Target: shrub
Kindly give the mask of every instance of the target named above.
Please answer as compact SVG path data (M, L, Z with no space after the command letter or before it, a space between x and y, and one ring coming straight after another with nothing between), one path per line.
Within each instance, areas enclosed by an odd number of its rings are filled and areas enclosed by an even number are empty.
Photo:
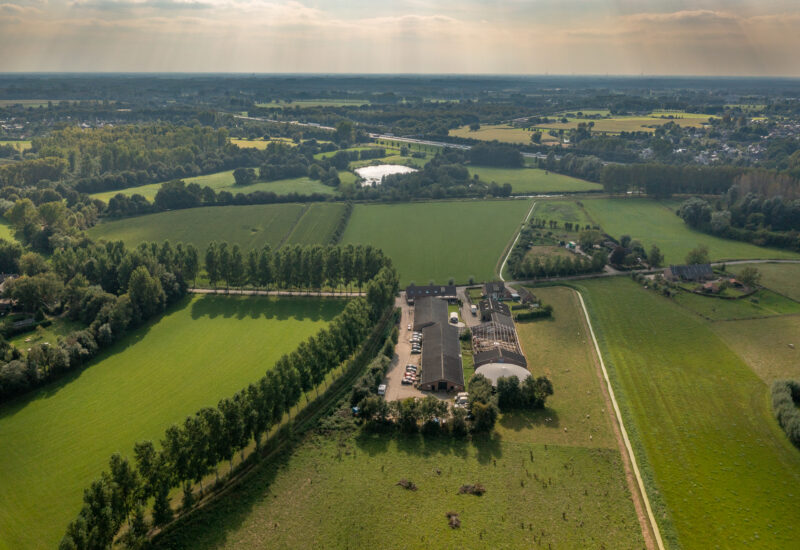
M459 490L459 494L471 494L477 496L482 496L486 491L485 487L480 483L478 483L473 485L467 484L461 486Z
M772 386L772 401L774 414L779 423L792 443L800 448L800 410L797 405L800 405L800 382L789 380L776 380Z

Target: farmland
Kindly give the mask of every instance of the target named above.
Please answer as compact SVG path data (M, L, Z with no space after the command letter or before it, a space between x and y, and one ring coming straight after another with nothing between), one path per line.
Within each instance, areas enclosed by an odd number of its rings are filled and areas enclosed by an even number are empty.
M305 212L286 239L286 244L298 244L303 245L329 242L331 237L344 213L345 205L341 203L312 203Z
M711 321L746 319L757 317L768 317L777 315L794 314L800 313L800 303L793 301L767 289L763 289L758 291L750 297L732 300L704 296L688 292L681 292L675 297L675 301L689 310Z
M216 191L227 191L233 194L240 193L251 193L257 191L273 192L279 195L285 195L291 193L306 194L317 193L335 195L335 189L307 177L302 177L266 182L261 181L248 185L236 185L233 176L233 170L226 171L183 179L186 184L196 183L202 187L210 187ZM91 197L107 202L110 198L120 193L128 196L139 194L152 201L155 197L163 182L92 194ZM352 173L343 171L339 173L342 181L354 181L355 177Z
M27 398L13 402L0 409L0 436L4 450L0 457L0 547L52 548L59 542L65 526L79 509L82 490L105 466L111 452L131 453L134 441L160 437L166 427L203 406L212 405L262 375L281 355L295 348L300 341L315 333L344 307L344 302L336 300L205 297L189 299L160 319L140 329L100 355L85 371L69 376Z
M759 264L753 264L761 274L761 285L791 298L800 302L800 264L761 263ZM744 266L738 265L730 266L729 271L735 274L740 273Z
M286 138L255 139L231 138L229 142L241 148L254 148L260 150L265 150L270 143L276 143L294 146L295 144L293 140Z
M0 140L0 146L10 145L19 151L24 151L30 149L32 145L30 140L9 140L11 141L4 140Z
M625 234L641 241L647 250L653 244L658 245L665 257L665 263L683 263L686 255L690 250L701 244L708 247L711 260L782 258L800 258L798 254L783 250L763 248L747 243L720 238L691 229L674 213L679 204L674 201L659 201L647 199L587 199L582 202L589 217L607 233L617 238Z
M656 127L671 122L684 127L701 127L708 124L710 116L702 114L677 112L662 112L658 111L644 116L611 116L606 118L592 119L572 117L567 117L567 122L562 122L560 118L555 122L538 124L534 127L546 130L568 130L576 128L579 123L594 123L592 133L602 133L617 134L621 132L654 132Z
M733 350L737 352L766 383L770 384L773 380L786 378L800 379L800 315L790 315L764 319L744 320L714 323L713 329Z
M531 141L531 131L505 124L501 125L481 126L480 130L474 131L470 130L469 126L464 126L458 129L450 130L450 136L464 138L488 141L492 141L496 140L503 143L520 144L529 144Z
M426 284L431 280L443 284L451 277L463 285L472 276L477 281L492 279L499 258L530 207L530 202L525 200L507 200L503 201L458 201L379 205L356 205L342 240L345 244L370 244L383 250L392 260L399 273L402 286L414 281L418 284Z
M772 418L766 385L714 332L708 323L661 296L644 290L628 279L616 278L581 283L598 337L646 481L663 533L686 549L720 547L775 548L793 546L800 523L800 494L794 489L800 481L800 457Z
M526 168L520 169L469 166L469 170L472 175L477 174L481 180L487 183L494 182L499 184L510 183L512 187L512 192L516 194L531 193L553 193L591 191L598 191L602 189L601 185L576 178L539 169Z
M133 246L145 241L165 241L191 243L203 250L212 241L235 243L246 249L259 248L266 244L277 247L291 231L304 212L305 206L298 204L263 205L208 207L172 211L100 223L88 232L94 238L112 241L121 240Z
M439 437L405 436L342 431L309 436L292 456L260 468L253 477L160 543L156 548L249 548L268 542L274 548L475 548L603 548L642 548L644 544L600 391L600 384L580 317L574 291L558 287L539 292L559 313L555 320L521 324L522 338L536 375L551 375L557 390L544 411L515 413L501 416L494 437L475 437L471 442ZM461 484L481 482L487 490L481 497L457 494ZM445 513L452 510L460 515L461 529L448 528ZM419 490L407 491L395 485L402 478L413 480ZM583 338L576 346L576 332Z

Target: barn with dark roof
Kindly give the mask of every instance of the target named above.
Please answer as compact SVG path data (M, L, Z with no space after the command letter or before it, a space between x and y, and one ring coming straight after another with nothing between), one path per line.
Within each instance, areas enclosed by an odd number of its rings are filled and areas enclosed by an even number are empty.
M432 391L463 391L465 386L461 358L461 352L458 332L457 328L446 323L437 323L426 327L422 330L424 346L422 352L420 389Z

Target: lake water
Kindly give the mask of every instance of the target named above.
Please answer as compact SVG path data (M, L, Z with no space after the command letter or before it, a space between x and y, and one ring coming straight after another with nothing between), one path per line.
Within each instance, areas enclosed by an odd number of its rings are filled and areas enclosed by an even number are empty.
M382 165L368 166L357 169L355 171L360 177L364 179L363 186L374 186L380 184L384 176L409 173L418 171L416 169L402 165L380 164Z

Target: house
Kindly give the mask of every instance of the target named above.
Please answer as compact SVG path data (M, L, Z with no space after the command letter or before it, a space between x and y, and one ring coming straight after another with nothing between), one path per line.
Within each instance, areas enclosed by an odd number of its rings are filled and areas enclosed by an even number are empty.
M442 298L448 302L453 303L457 301L456 287L453 285L439 285L417 286L412 284L406 288L406 300L409 305L414 305L416 299L428 297Z
M489 322L493 321L501 324L513 326L513 321L509 307L505 304L494 299L484 299L479 302L480 315L482 322Z
M484 298L488 299L497 300L502 300L506 299L506 289L503 281L497 281L495 282L489 282L484 284L483 290L483 294Z
M521 286L519 289L519 293L521 300L522 304L538 304L539 302L538 298L525 287Z
M420 331L429 326L436 324L448 324L448 309L447 302L443 300L431 297L424 297L416 300L414 308L414 320L413 327L415 331Z
M422 351L420 389L432 391L463 391L465 386L461 358L461 352L458 329L446 323L437 323L426 327L422 329L424 346Z
M674 281L680 280L685 281L700 282L715 278L710 264L692 264L690 265L672 265L664 271L664 276L667 280Z

